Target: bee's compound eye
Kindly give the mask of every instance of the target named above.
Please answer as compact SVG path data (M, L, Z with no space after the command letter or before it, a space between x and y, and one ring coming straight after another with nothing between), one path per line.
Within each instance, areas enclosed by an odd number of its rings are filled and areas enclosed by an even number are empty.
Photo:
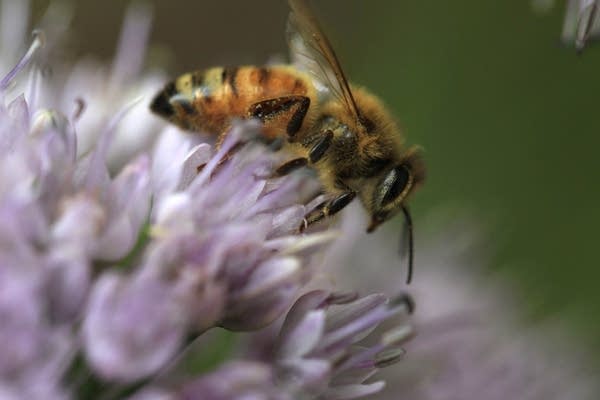
M382 182L380 187L383 195L381 202L382 207L393 201L405 192L412 180L411 173L407 166L403 164L392 169L386 176Z

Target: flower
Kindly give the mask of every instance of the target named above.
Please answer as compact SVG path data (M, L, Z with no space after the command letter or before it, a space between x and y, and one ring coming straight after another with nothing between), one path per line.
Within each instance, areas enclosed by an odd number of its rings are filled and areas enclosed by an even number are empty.
M435 225L436 234L420 231L422 236L431 238L429 243L420 240L421 248L417 250L415 278L409 289L419 307L411 321L415 336L403 346L406 351L402 362L392 368L383 370L380 375L387 383L386 388L372 398L378 399L408 398L422 400L460 399L465 400L485 398L491 400L508 398L519 399L596 399L600 391L593 363L586 351L584 341L568 330L557 314L532 324L525 322L520 314L523 304L519 299L519 290L497 274L485 273L478 251L481 247L481 237L472 224L462 222L453 214L454 225L439 223L444 218L432 218L429 225ZM325 265L352 270L354 274L342 274L334 269L331 273L344 278L342 285L356 285L358 281L365 290L375 287L382 291L395 292L403 283L403 275L393 264L385 261L393 258L394 247L386 243L391 235L388 227L368 238L358 236L355 229L363 217L359 208L351 208L341 228L343 240L338 240L330 251ZM385 269L376 274L364 268L367 262ZM421 221L421 229L429 224L425 221Z
M567 9L564 22L562 37L564 42L570 44L574 44L577 51L581 53L584 49L586 45L598 32L598 8L600 5L597 0L569 0L567 4Z
M258 122L236 123L218 150L196 137L165 126L148 114L147 99L138 100L153 87L155 74L140 76L144 47L150 24L150 10L136 6L129 10L117 58L110 73L97 75L95 64L56 64L51 77L40 73L34 61L39 56L44 36L38 31L24 57L0 81L0 255L0 355L0 396L48 399L90 397L121 398L200 397L199 393L215 393L214 398L232 398L259 392L283 398L326 396L348 399L380 390L382 383L364 383L377 368L395 360L406 337L385 332L361 350L356 347L368 333L395 316L405 328L406 306L376 294L359 299L322 292L303 293L303 288L320 270L324 248L337 236L325 223L307 235L297 232L305 213L323 199L314 197L320 187L312 177L299 175L271 178L284 155L272 153L251 138L259 134ZM197 371L178 374L187 351L207 331L219 327L234 331L268 331L285 318L274 357L224 362L217 370L203 376ZM223 376L237 381L238 385L222 387ZM45 41L54 45L61 41L52 36ZM26 9L16 7L16 19Z
M413 289L421 310L414 320L408 317L414 306L408 295L340 293L332 289L306 290L306 284L342 265L353 273L330 273L365 290L380 275L386 279L373 285L397 294L402 277L394 271L372 274L372 265L390 265L381 236L362 238L360 247L353 242L360 230L352 213L342 228L345 239L328 248L338 233L325 224L305 235L297 232L304 214L319 202L317 181L302 175L271 178L284 155L271 153L251 138L259 134L259 125L253 121L235 124L218 150L149 116L146 101L158 86L160 72L142 73L142 61L152 13L146 8L136 5L128 12L115 65L97 76L94 63L59 64L50 78L35 68L24 78L26 68L40 55L44 37L38 32L25 56L0 81L0 257L0 397L39 399L97 398L168 399L351 399L369 396L429 399L511 398L593 398L598 391L594 379L583 374L572 346L560 352L556 340L542 340L538 329L526 330L515 322L507 300L484 286L472 273L462 275L447 247L423 253L432 269L419 268ZM236 333L241 349L235 359L224 357L188 370L184 359L210 350L203 338L222 329ZM26 8L4 1L2 25L21 33ZM3 63L21 45L2 43ZM60 42L54 34L44 41L55 46ZM54 12L50 18L68 19L68 15ZM550 322L543 333L559 331ZM384 368L403 360L396 368ZM556 367L557 357L565 363Z
M384 381L367 382L379 369L392 364L400 359L404 353L400 346L412 336L412 331L405 318L412 309L411 300L405 296L392 300L377 294L359 298L356 294L333 293L317 289L307 293L299 298L287 314L278 333L265 332L250 346L256 358L243 364L231 363L211 375L186 384L179 392L183 398L237 399L253 393L269 399L351 399L363 397L379 392L384 386ZM392 320L393 316L401 318L393 326L385 331L377 330L382 322Z
M412 329L406 322L406 317L412 310L412 300L405 296L390 300L381 294L376 294L360 298L321 291L314 291L306 294L298 300L287 315L280 332L274 349L272 362L278 367L281 384L289 387L291 392L304 392L318 398L350 399L366 396L380 391L384 385L383 381L364 383L370 378L383 366L387 366L400 359L404 352L400 345L406 342L412 335ZM378 332L378 337L373 343L365 344L365 340L381 323L399 315L403 317L403 321L384 332Z
M581 53L590 41L595 39L599 32L599 9L600 3L596 0L567 0L562 33L562 39L563 43L570 46L574 46L578 53ZM532 6L534 10L539 13L543 13L547 12L555 6L555 0L532 0Z
M253 134L250 126L234 128L216 156L209 160L199 155L206 154L206 145L197 146L184 161L182 172L173 187L179 187L190 179L188 170L196 171L197 165L204 165L201 172L185 190L156 199L154 231L157 240L150 244L144 268L145 273L163 276L177 285L192 308L190 312L197 316L197 329L201 331L216 321L210 321L204 308L207 299L201 301L207 291L224 296L221 303L215 303L211 310L221 326L237 330L257 329L270 323L286 310L297 295L299 288L312 276L310 259L315 255L309 250L334 237L326 233L298 237L296 233L306 209L303 205L293 203L292 199L302 195L309 187L303 178L293 177L275 183L265 179L274 160L265 155L263 148L252 145L240 151L226 164L219 163L236 144L239 137ZM215 312L221 306L222 316Z
M270 366L265 364L250 362L242 362L238 361L229 363L223 366L216 371L190 383L182 389L179 394L168 394L171 398L192 399L205 399L209 400L232 399L257 398L272 400L291 400L292 398L279 390L273 385L275 381L274 373Z

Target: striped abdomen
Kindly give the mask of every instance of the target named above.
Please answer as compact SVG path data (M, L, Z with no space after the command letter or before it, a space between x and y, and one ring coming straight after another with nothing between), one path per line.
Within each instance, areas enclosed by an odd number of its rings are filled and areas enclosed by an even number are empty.
M315 90L307 77L290 66L255 67L251 66L242 67L217 67L185 74L170 83L156 96L151 105L151 110L184 129L219 134L227 129L233 118L247 118L250 107L257 102L287 96L306 96L314 100ZM285 121L273 122L264 133L270 136L279 134L284 128Z

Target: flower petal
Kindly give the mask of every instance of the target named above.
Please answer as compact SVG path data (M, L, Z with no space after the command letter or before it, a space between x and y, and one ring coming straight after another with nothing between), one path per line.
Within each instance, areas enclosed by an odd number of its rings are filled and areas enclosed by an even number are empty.
M286 334L279 343L276 351L279 357L283 359L290 359L302 357L312 350L323 336L325 324L325 312L321 310L316 311L311 311L297 324L293 330L286 332Z

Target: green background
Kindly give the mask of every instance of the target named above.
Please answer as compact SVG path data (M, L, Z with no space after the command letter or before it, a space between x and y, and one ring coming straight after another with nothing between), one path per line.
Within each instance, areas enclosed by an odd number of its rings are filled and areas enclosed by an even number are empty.
M544 15L536 14L527 0L392 0L320 0L317 8L351 79L380 95L400 120L409 141L425 147L430 179L412 203L417 219L440 207L474 216L488 236L484 240L492 256L491 269L514 280L520 289L524 314L532 318L559 313L600 351L600 273L597 260L600 192L598 146L598 100L600 92L600 46L591 48L580 57L559 42L564 8L561 3ZM273 0L241 1L176 0L154 2L155 19L148 65L163 65L172 73L221 64L261 64L276 54L285 58L286 48L283 33L287 11L286 2ZM105 59L111 58L127 1L76 1L71 48L77 55L92 54ZM35 8L40 11L46 2L38 1Z

